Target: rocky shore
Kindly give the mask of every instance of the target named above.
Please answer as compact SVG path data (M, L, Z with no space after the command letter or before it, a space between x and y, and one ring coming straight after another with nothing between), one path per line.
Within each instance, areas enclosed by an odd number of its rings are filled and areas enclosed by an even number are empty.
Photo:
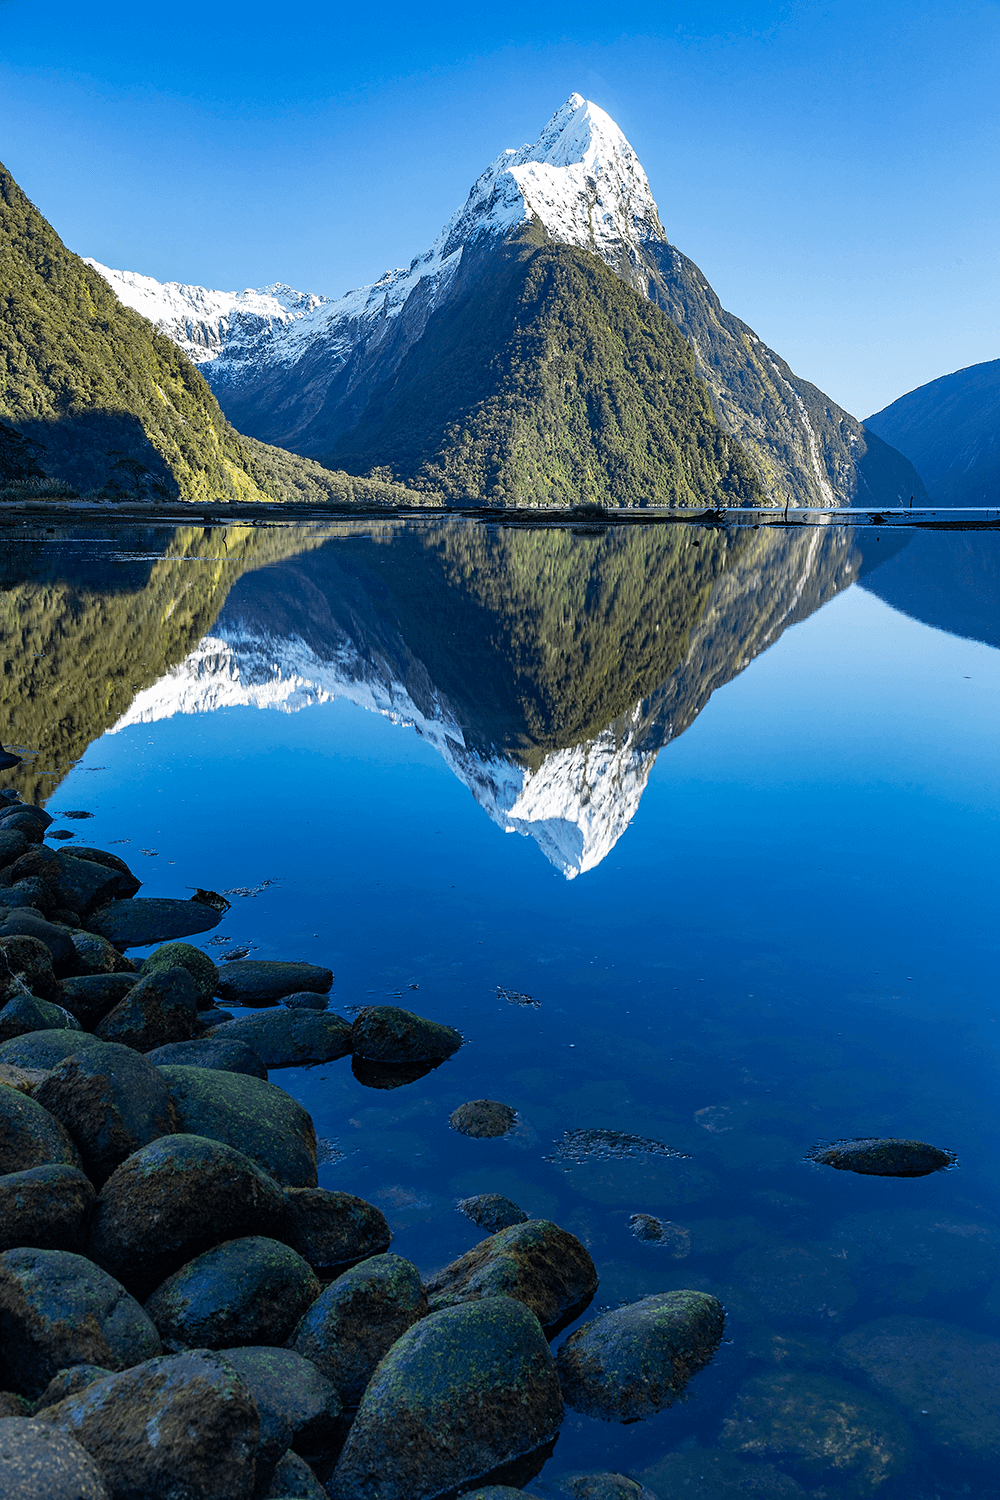
M420 1076L462 1047L459 1031L391 1005L367 1007L350 1022L328 1009L333 974L312 964L246 960L217 965L185 939L212 929L228 907L224 897L200 889L190 901L139 897L140 883L121 859L101 849L47 846L48 813L0 794L0 1500L390 1500L431 1500L460 1493L505 1500L540 1471L568 1407L610 1421L631 1422L671 1404L722 1341L723 1306L705 1291L672 1291L599 1315L552 1349L549 1344L584 1313L599 1284L589 1252L572 1234L493 1193L459 1205L489 1236L428 1280L390 1247L391 1233L380 1210L354 1195L318 1187L316 1132L309 1114L268 1076L271 1068L349 1057L359 1079L386 1088ZM463 1105L451 1123L471 1136L501 1134L514 1117L494 1100ZM126 950L160 945L138 964Z

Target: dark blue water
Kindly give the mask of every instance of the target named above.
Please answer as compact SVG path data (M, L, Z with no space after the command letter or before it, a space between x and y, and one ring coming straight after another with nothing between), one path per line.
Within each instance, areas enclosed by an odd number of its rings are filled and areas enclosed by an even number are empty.
M569 1413L553 1455L529 1489L554 1496L569 1474L610 1470L642 1481L654 1495L993 1496L1000 1435L1000 1297L997 1091L1000 652L973 633L995 611L1000 536L920 535L920 577L939 547L931 626L922 622L916 583L899 611L878 595L880 572L898 577L907 556L899 541L837 530L752 553L689 527L653 602L640 593L658 558L609 555L613 537L551 532L514 555L504 541L445 556L427 527L417 537L310 534L308 551L247 564L216 584L234 536L74 536L8 545L8 667L34 643L60 659L51 679L30 678L21 742L51 810L87 809L86 841L121 853L155 896L244 889L205 950L318 961L335 970L334 1009L391 1001L461 1028L468 1042L447 1065L395 1092L362 1087L346 1061L271 1074L307 1105L328 1148L319 1181L378 1203L394 1230L393 1249L430 1273L483 1237L454 1207L458 1198L494 1190L579 1235L598 1265L597 1309L676 1287L709 1289L727 1305L727 1342L681 1403L649 1422L621 1427ZM923 1179L866 1178L806 1161L817 1141L880 1135L914 1137L956 1152L958 1167ZM684 1154L573 1162L558 1159L565 1130L626 1131ZM485 1096L514 1106L520 1123L504 1140L468 1140L448 1127L455 1106ZM58 695L101 673L118 685L68 733ZM664 1221L663 1244L637 1241L629 1221L638 1212ZM684 573L697 540L714 567ZM657 657L657 637L673 631L676 650ZM545 606L549 566L560 605ZM186 608L189 624L158 649Z

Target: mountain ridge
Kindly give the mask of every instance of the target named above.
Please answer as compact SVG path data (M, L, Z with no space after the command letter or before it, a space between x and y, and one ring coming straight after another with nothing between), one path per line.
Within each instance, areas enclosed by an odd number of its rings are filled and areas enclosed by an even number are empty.
M906 394L865 420L869 426L909 458L920 473L934 502L946 506L988 506L1000 504L1000 359L969 366L936 379Z

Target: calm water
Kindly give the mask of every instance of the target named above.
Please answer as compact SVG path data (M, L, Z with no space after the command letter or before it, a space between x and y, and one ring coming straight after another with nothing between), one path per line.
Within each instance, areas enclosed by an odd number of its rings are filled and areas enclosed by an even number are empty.
M483 1237L454 1207L466 1195L496 1190L580 1235L602 1278L593 1311L676 1286L710 1289L728 1307L727 1342L681 1403L648 1423L618 1427L572 1414L532 1492L555 1496L569 1474L608 1469L639 1479L657 1496L995 1496L1000 1433L997 908L1000 535L662 527L615 532L507 530L451 521L361 527L30 533L4 542L1 624L8 689L4 740L28 751L24 768L1 779L58 812L86 808L94 821L61 825L128 858L149 895L242 890L205 950L318 961L335 969L335 1009L391 1000L461 1028L469 1041L448 1064L395 1092L362 1087L346 1061L271 1075L307 1105L328 1145L319 1181L377 1202L394 1228L394 1250L430 1273ZM864 1178L806 1162L816 1142L869 1135L915 1136L956 1152L958 1168L920 1180ZM589 1128L647 1137L685 1154L569 1161L558 1152L565 1131ZM456 1104L488 1095L516 1107L520 1124L508 1139L468 1140L448 1128ZM637 1241L629 1219L640 1212L664 1221L663 1244Z

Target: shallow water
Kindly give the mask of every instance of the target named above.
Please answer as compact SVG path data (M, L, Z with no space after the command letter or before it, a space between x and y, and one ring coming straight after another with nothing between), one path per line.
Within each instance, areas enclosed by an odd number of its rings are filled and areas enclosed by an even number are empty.
M483 1237L454 1207L458 1198L493 1190L573 1231L588 1245L602 1279L593 1312L676 1286L710 1289L727 1305L727 1341L681 1402L651 1421L620 1427L570 1413L532 1493L557 1495L568 1474L609 1469L642 1480L659 1500L678 1495L993 1495L1000 1436L1000 1284L996 1096L1000 535L696 527L518 530L453 520L337 527L29 533L3 541L3 639L9 716L0 733L26 752L25 766L0 778L39 799L78 840L119 851L154 895L184 895L197 886L239 894L205 950L310 960L333 967L335 1010L390 1000L461 1028L468 1043L441 1068L394 1092L363 1087L346 1061L271 1074L307 1105L327 1146L319 1181L377 1202L394 1228L394 1249L429 1274ZM922 1179L865 1178L806 1161L816 1142L879 1134L919 1138L957 1153L957 1168ZM457 1104L486 1096L514 1106L520 1123L505 1139L469 1140L448 1128ZM663 1151L558 1150L566 1131L622 1132L673 1148ZM663 1220L662 1243L634 1236L632 1215Z

